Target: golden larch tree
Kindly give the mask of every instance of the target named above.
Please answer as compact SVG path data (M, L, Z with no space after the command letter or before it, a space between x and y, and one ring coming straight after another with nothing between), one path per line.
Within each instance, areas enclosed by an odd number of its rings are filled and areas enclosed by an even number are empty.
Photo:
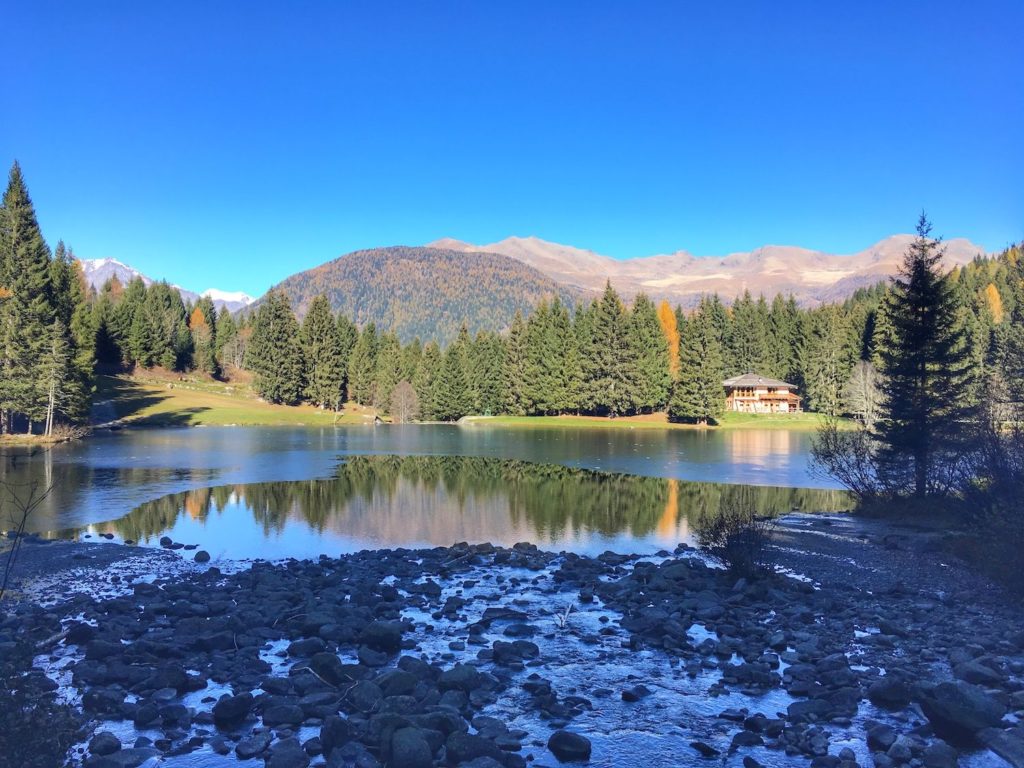
M679 352L680 336L674 312L667 301L663 300L658 307L658 319L668 343L669 355L669 367L673 380L677 374L679 366Z
M1004 311L1001 296L997 288L993 283L989 283L985 290L985 296L986 302L992 317L995 324L1000 324L1004 317Z

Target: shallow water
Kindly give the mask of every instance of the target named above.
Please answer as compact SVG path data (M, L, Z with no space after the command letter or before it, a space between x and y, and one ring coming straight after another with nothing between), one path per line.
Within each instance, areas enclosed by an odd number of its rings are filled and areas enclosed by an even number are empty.
M108 522L62 532L63 536L100 535L154 545L165 536L182 543L201 546L217 563L242 559L312 558L378 548L447 546L462 541L509 545L526 540L548 550L596 554L609 550L624 553L648 553L692 542L694 529L702 516L736 509L774 515L794 510L827 511L848 508L849 496L839 491L702 483L599 472L519 461L465 457L409 456L348 456L331 479L226 485L173 494L143 504L125 516Z
M485 457L513 459L679 480L795 487L836 487L809 472L810 432L748 429L717 431L551 428L502 428L481 426L433 425L387 426L323 429L305 428L182 428L122 430L47 449L7 448L0 450L0 478L23 488L30 482L53 490L30 522L31 531L57 531L117 519L144 502L170 494L207 487L332 477L339 463L347 456L376 454Z

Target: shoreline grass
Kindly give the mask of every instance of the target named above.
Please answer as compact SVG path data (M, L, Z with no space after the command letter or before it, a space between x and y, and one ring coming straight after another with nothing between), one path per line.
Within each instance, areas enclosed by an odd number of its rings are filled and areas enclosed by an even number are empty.
M308 405L288 406L271 404L260 400L246 382L220 382L204 378L161 374L100 376L94 401L93 421L96 426L166 427L171 426L302 426L319 427L371 425L376 417L375 410L348 402L340 415ZM612 418L591 416L468 416L458 423L470 428L567 428L713 431L743 429L811 431L818 429L825 420L820 414L802 412L795 414L724 414L717 426L670 423L664 413ZM843 428L854 428L854 422L846 420L840 423Z

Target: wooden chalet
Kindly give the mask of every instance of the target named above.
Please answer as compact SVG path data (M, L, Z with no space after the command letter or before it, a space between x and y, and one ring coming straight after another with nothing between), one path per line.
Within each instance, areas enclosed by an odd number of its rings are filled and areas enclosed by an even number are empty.
M723 384L726 392L726 410L745 413L792 413L801 411L801 398L795 394L796 387L791 384L754 373L748 373L725 380Z

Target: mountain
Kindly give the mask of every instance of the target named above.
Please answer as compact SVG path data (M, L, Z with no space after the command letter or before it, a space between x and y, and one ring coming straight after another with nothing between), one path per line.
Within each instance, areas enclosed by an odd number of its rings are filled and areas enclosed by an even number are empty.
M716 292L728 300L746 290L771 296L777 293L793 294L802 304L812 305L846 298L858 288L871 285L893 274L914 235L894 235L852 255L836 255L793 246L767 245L749 252L732 253L725 256L697 256L685 251L639 258L617 259L574 247L548 242L535 237L513 237L488 245L475 245L448 238L429 244L467 253L484 252L501 254L530 266L556 281L585 293L599 292L608 279L625 298L642 291L656 300L664 299L687 306L692 305L704 294ZM945 240L945 263L948 268L964 264L985 250L965 239Z
M88 284L98 290L110 279L116 277L122 284L126 284L136 277L141 278L147 286L154 282L153 280L136 269L112 258L78 260ZM209 289L200 294L185 289L174 285L186 303L195 303L201 295L210 297L218 310L225 305L229 311L234 312L247 306L253 302L253 298L241 292L228 292L215 289Z
M341 311L361 326L373 321L380 330L393 330L405 343L417 336L445 343L455 338L463 322L472 334L479 330L501 331L507 328L518 309L526 313L541 299L557 296L571 305L580 295L580 291L559 284L536 269L508 256L437 247L409 247L397 246L355 252L289 277L274 287L286 292L298 316L303 317L314 297L325 294L335 312Z
M239 291L230 292L211 288L203 291L200 295L211 299L217 308L226 307L228 311L233 313L250 305L256 301L256 299L243 292Z

